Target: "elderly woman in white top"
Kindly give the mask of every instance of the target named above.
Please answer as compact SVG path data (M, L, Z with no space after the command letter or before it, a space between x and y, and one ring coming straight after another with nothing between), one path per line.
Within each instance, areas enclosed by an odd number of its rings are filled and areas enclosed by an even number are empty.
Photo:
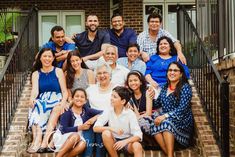
M110 101L112 90L115 86L115 84L111 83L111 69L108 64L103 63L105 64L98 65L97 69L95 71L97 83L93 85L90 85L87 89L88 97L91 108L97 109L99 110L103 110L108 107L110 107Z
M88 98L91 108L93 108L99 110L103 110L109 108L111 108L110 102L112 91L112 90L115 86L115 84L111 83L111 70L110 66L104 63L105 64L102 64L98 65L95 71L97 83L93 85L90 85L87 89ZM89 143L93 143L94 142L99 145L96 148L96 153L95 151L96 157L100 157L105 156L105 153L104 148L102 142L102 138L100 133L96 133L96 134L92 131L86 133L86 138L89 139ZM91 152L92 152L92 150L88 151ZM88 148L91 149L93 148Z

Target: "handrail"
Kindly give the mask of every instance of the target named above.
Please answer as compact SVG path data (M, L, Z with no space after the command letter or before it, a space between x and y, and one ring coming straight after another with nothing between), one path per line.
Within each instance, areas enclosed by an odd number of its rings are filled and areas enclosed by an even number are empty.
M10 50L9 55L5 64L2 70L1 69L0 78L0 82L1 82L9 65L14 53L16 50L17 46L18 46L20 41L27 26L28 24L29 26L29 21L32 15L33 15L32 13L33 11L37 11L37 9L38 8L35 7L31 8L31 9L28 14L27 20L25 21L27 21L24 26L22 31L17 39L15 44L14 45ZM24 12L26 12L25 10Z
M183 12L187 19L187 23L188 21L190 25L192 29L192 30L195 34L197 38L199 43L201 46L203 50L203 52L206 56L209 63L212 67L213 71L215 74L219 82L222 83L223 81L218 71L210 57L209 58L208 52L202 40L199 35L197 30L188 14L184 6L182 6L182 8Z
M193 79L201 100L214 134L214 136L219 146L221 152L221 156L225 157L229 157L229 82L227 81L227 77L222 78L220 74L212 60L210 54L210 50L208 50L200 37L198 32L184 6L179 6L179 9L177 13L178 28L182 31L179 35L181 35L180 37L186 57L189 61L188 64L191 69L192 79Z
M7 55L7 59L3 68L0 72L0 150L2 149L9 131L11 123L17 107L23 88L25 84L24 84L31 69L33 62L33 57L38 50L38 44L37 40L38 36L37 31L37 20L38 22L37 14L37 10L34 6L28 13L28 16L25 16L25 11L21 12L24 14L19 14L18 18L19 24L16 28L20 32L18 37L16 41L10 51ZM6 25L6 23L3 24Z

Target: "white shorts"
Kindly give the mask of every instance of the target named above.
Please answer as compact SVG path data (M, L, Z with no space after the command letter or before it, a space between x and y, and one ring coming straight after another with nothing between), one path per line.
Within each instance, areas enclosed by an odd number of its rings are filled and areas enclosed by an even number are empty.
M85 142L85 140L81 133L82 132L71 132L63 134L61 134L61 132L57 130L53 135L53 139L54 145L56 149L55 148L55 152L58 152L66 141L71 134L76 133L80 135L80 139Z

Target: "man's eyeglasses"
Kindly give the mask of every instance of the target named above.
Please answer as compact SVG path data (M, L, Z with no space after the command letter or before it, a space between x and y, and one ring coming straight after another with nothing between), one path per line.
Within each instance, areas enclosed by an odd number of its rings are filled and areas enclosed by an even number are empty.
M180 70L178 69L168 69L168 72L180 72Z

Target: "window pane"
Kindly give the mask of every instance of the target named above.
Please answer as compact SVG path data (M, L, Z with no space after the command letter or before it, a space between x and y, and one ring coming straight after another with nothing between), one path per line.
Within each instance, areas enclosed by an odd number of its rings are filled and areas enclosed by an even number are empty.
M177 38L177 5L168 5L168 9L167 20L166 18L167 22L168 27L167 25L167 27L169 32L176 38Z
M144 16L144 30L147 30L148 28L148 26L147 19L150 14L154 12L161 15L162 17L163 15L163 5L145 5L145 9L144 13L145 11Z
M50 31L53 26L57 25L57 16L53 15L51 16L42 16L42 30L44 30L40 33L42 33L42 44L47 43L45 42L49 42L48 41L51 36Z
M66 29L65 29L67 37L68 36L72 36L74 32L75 33L79 33L83 31L82 29L81 22L81 15L66 15Z

